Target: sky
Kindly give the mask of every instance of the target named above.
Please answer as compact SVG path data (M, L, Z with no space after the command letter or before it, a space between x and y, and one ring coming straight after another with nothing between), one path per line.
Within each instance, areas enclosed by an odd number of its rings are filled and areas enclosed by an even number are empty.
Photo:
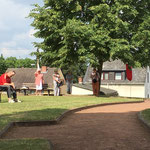
M43 0L0 0L0 54L4 54L2 55L6 58L8 57L25 58L33 58L30 54L31 52L36 51L32 43L35 42L40 41L40 39L36 39L33 35L34 31L35 32L33 27L29 24L31 24L33 20L29 18L25 18L29 15L30 9L31 11L34 7L31 5L36 3L39 4L41 6L43 6Z

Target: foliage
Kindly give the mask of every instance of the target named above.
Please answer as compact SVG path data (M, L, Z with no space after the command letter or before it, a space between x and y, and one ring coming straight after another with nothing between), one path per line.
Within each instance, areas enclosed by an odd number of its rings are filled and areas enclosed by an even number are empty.
M36 67L36 61L29 58L22 59L18 59L15 57L7 57L6 59L2 56L4 55L1 55L0 60L0 75L4 73L8 68L22 68L20 67L31 68Z
M27 68L31 68L36 67L36 61L29 58L24 58L26 59L17 59L15 66L15 68L21 68L22 67Z
M5 63L6 61L7 68L15 68L15 66L17 59L16 57L8 57L7 59L6 57Z
M90 64L93 67L97 68L100 75L101 75L103 64L103 62L117 59L121 59L125 64L128 64L133 67L138 66L144 67L150 64L150 49L149 51L150 43L150 1L144 0L75 0L44 0L44 6L40 7L39 5L35 4L35 8L30 12L29 17L34 18L32 25L36 30L35 37L43 39L42 43L34 43L35 47L39 48L43 50L40 54L44 63L51 66L63 68L63 67L73 65L75 66L80 63ZM35 55L39 55L36 52Z
M36 47L40 48L44 51L41 54L44 62L53 66L63 67L66 63L71 64L75 64L80 61L85 62L90 62L90 64L96 67L100 70L102 67L103 62L112 59L121 59L124 63L128 63L133 66L140 63L142 67L150 63L149 55L150 33L150 11L149 13L150 5L150 1L142 0L103 0L99 1L83 0L60 0L56 1L52 0L45 0L44 6L40 7L39 5L35 4L35 8L31 11L29 16L34 19L32 26L34 26L37 31L35 34L35 37L42 38L44 42L38 43L34 43Z
M2 54L0 57L0 75L4 73L6 71L7 67L5 63L5 60Z
M36 66L36 61L29 58L22 59L18 59L15 57L8 57L5 59L2 54L0 57L0 75L4 73L5 73L8 68L19 68L23 67L28 68L35 68Z
M79 62L81 63L71 64L69 64L69 63L65 65L61 68L62 71L64 76L66 77L67 73L70 71L72 73L73 77L73 83L78 83L78 77L81 76L79 77L84 77L86 69L87 69L87 64L83 62L84 63Z
M15 57L8 57L8 59L7 57L5 61L6 61L7 68L19 68L23 67L28 68L26 67L30 68L35 67L35 60L33 60L29 58L22 59L18 59Z

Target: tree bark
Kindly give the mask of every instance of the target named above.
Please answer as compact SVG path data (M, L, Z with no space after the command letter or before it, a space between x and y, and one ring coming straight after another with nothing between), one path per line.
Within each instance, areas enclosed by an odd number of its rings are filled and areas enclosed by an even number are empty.
M97 70L100 76L99 81L99 94L100 96L100 92L101 82L101 76L102 72L103 62L100 62L98 67Z

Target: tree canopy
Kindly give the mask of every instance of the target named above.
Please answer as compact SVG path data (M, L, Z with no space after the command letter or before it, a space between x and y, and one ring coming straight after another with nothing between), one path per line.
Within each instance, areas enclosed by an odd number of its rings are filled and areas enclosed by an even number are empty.
M34 18L32 25L37 32L33 35L44 40L40 43L34 43L35 47L41 48L44 51L40 53L42 60L45 65L57 66L59 67L75 65L79 63L85 63L90 64L98 69L100 73L102 69L103 62L108 61L111 59L121 59L125 63L127 63L133 66L139 65L143 66L147 66L150 62L150 49L149 51L150 43L150 1L144 0L44 0L44 6L34 5L36 7L30 12L29 17Z

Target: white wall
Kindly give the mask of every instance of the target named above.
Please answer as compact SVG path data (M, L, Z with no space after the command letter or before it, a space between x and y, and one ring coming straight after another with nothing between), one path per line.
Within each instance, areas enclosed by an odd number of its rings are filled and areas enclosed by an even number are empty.
M102 85L100 86L108 89L112 89L117 91L119 96L128 97L134 97L141 98L145 98L145 89L144 85L120 85L114 84L116 85L112 85L106 84L108 85Z
M84 89L78 87L72 86L72 95L92 95L94 93L92 91Z
M107 84L109 85L101 85L101 87L109 89L116 90L118 92L118 96L125 97L130 97L141 98L145 98L145 89L144 85L120 85L114 84L116 85L111 85ZM84 89L77 87L73 86L72 89L72 95L93 95L93 92L89 90Z

